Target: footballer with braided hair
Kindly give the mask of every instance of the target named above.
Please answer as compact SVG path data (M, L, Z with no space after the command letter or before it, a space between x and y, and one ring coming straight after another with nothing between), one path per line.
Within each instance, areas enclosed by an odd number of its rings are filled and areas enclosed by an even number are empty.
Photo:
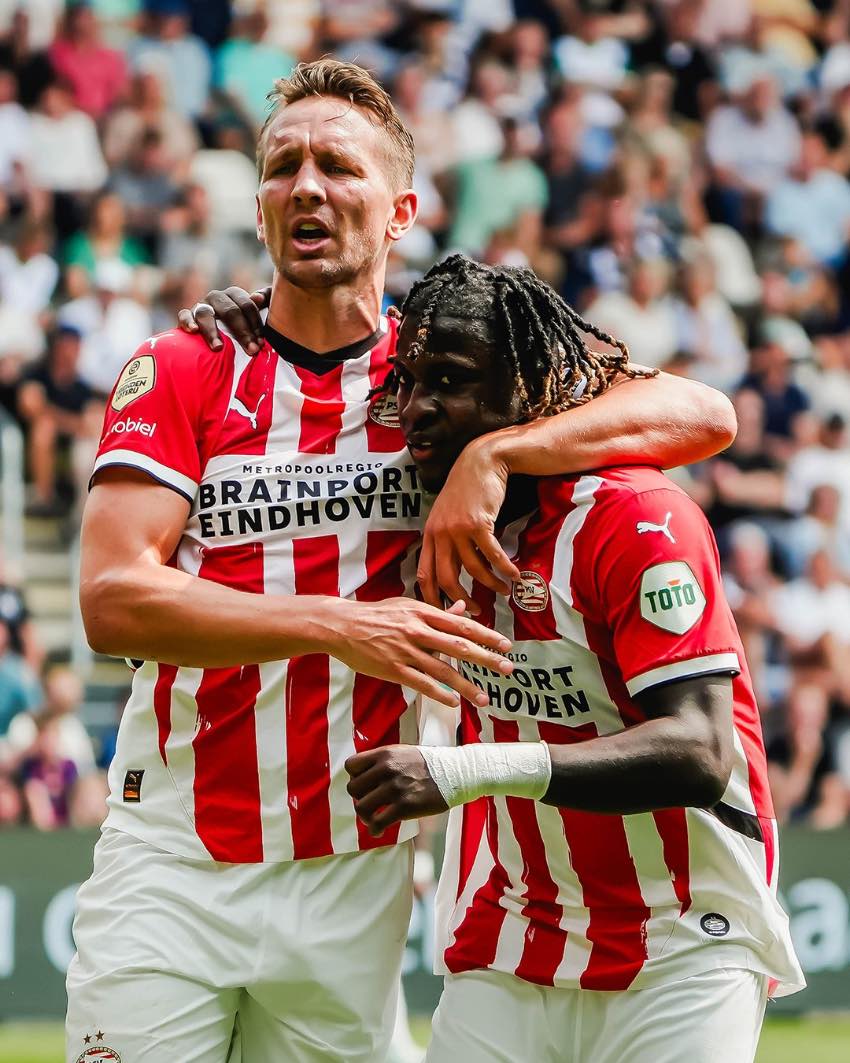
M714 537L698 506L655 466L622 464L567 476L511 477L495 534L521 574L505 597L467 576L466 600L476 603L479 619L512 641L512 674L460 663L460 671L488 697L487 706L462 702L458 747L388 745L348 758L349 786L359 817L376 836L401 820L452 810L436 909L439 970L447 976L426 1063L550 1060L565 1063L753 1063L767 996L794 992L805 984L776 892L776 832L757 708L739 636L724 594ZM596 399L621 376L635 375L624 346L580 318L528 270L483 266L454 255L416 285L405 302L392 378L402 428L424 487L438 492L461 453L480 436ZM583 337L604 341L615 353L591 352Z
M451 305L459 316L480 317L483 306L490 308L493 328L510 362L527 419L552 415L597 396L609 386L618 374L631 378L657 375L657 371L630 366L627 346L583 318L529 268L488 266L456 253L431 268L411 289L403 306L402 316L416 314L417 335L407 355L414 358L426 346L434 313ZM616 350L616 354L595 353L586 345L585 336L591 336Z

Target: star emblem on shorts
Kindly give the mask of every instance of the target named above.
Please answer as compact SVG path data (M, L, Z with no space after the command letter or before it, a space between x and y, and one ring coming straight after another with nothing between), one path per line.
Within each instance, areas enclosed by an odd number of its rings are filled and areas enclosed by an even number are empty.
M103 1041L105 1036L102 1031L98 1031L96 1035L96 1040L99 1041Z
M84 1043L88 1045L89 1044L90 1044L92 1040L92 1036L87 1034L84 1038Z

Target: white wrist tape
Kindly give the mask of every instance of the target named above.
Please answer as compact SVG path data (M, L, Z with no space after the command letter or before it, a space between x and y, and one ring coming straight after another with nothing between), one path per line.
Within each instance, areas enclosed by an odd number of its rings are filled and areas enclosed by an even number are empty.
M552 770L548 746L543 742L519 742L515 743L485 743L455 747L418 746L429 771L441 794L449 807L474 800L481 796L494 796L498 795L540 799L549 787Z

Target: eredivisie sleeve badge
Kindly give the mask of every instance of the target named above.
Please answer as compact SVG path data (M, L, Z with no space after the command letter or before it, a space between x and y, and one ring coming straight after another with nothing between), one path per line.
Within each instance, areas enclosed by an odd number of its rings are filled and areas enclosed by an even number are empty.
M116 384L113 394L111 405L114 410L120 411L136 399L149 392L154 388L156 377L156 365L153 357L149 355L143 355L130 361L122 372Z

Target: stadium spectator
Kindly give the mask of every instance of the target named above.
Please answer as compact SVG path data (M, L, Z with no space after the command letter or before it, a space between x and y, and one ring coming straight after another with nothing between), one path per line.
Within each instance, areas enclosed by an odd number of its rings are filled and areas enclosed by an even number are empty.
M64 252L65 273L64 278L65 291L71 299L87 294L92 288L99 264L119 261L133 267L149 261L149 257L143 244L136 238L126 233L126 211L123 199L113 191L105 191L98 194L91 206L88 225L74 233L65 243Z
M35 740L18 768L28 822L40 831L50 831L70 825L69 802L78 773L73 761L63 756L60 750L59 723L53 716L38 716Z
M821 688L824 698L835 698L846 708L850 708L850 660L847 653L850 648L850 586L842 581L828 550L820 549L812 553L802 576L777 587L769 603L772 610L774 627L782 635L784 646L792 663L796 665L795 675L797 682L806 681Z
M769 537L759 525L743 520L736 523L727 535L724 571L724 589L736 622L748 662L762 713L768 712L781 697L787 684L786 673L777 676L775 666L780 655L772 605L773 596L781 585L781 580L773 570Z
M765 222L768 230L778 235L798 240L818 263L840 269L846 257L850 236L850 188L846 176L836 171L829 163L829 152L822 133L816 129L804 132L801 142L800 157L789 178L776 185L768 195L765 206Z
M198 134L193 124L188 118L169 108L164 92L162 79L157 73L141 71L132 77L127 103L113 110L105 119L103 137L104 153L110 167L114 171L129 164L144 134L151 131L159 134L164 154L172 173L181 178L187 173L193 155L200 143Z
M190 8L186 0L157 0L147 4L142 34L130 42L128 52L132 66L138 72L153 72L163 80L169 107L179 114L196 122L207 112L212 72L212 65L207 47L202 40L190 32Z
M710 522L721 543L725 542L724 532L727 527L743 520L781 517L786 503L787 493L784 467L781 461L772 454L765 435L765 403L761 395L751 388L743 387L733 396L738 422L738 432L731 446L699 472L700 477L711 486L704 503Z
M82 376L80 363L82 339L79 329L65 323L56 329L50 339L44 359L24 374L19 391L18 411L27 428L28 461L33 482L33 499L29 508L32 515L57 515L65 512L66 507L58 492L57 467L60 453L69 453L72 478L77 490L84 489L88 474L86 469L91 459L91 447L97 438L100 409L95 392Z
M833 414L823 420L811 415L804 423L806 434L798 448L788 462L786 475L787 503L793 513L803 514L809 505L813 491L819 486L830 485L838 492L840 500L838 519L842 528L850 530L850 441L846 422L840 414Z
M111 391L120 370L127 360L127 350L132 351L150 330L150 315L148 309L133 294L134 277L132 268L122 261L113 259L99 263L95 269L92 294L82 296L62 306L57 315L58 323L77 330L83 339L78 370L80 377L94 393L104 397Z
M399 66L393 84L393 97L399 112L414 138L417 148L416 164L417 172L436 177L443 174L453 166L456 160L455 133L452 117L444 110L431 106L427 92L428 76L426 65L418 58L408 58Z
M206 187L191 182L181 189L176 202L162 218L161 224L160 253L157 262L166 273L175 279L191 270L201 271L212 283L211 287L226 287L240 262L251 262L257 259L256 248L248 249L243 241L235 234L215 225Z
M66 84L58 81L49 84L41 93L38 110L32 116L32 133L31 178L35 187L53 194L53 220L59 236L63 238L78 228L86 205L92 194L104 185L109 174L101 149L96 126L92 118L74 106L72 92Z
M109 187L123 202L126 210L127 231L139 239L150 254L155 255L158 248L160 214L174 203L178 195L179 187L175 180L161 134L155 130L146 130L141 135L126 163L115 170L110 180Z
M529 262L534 260L542 242L542 219L547 200L547 187L544 175L532 158L526 127L511 119L505 119L500 123L503 147L497 158L466 159L457 166L453 174L455 185L454 223L448 236L449 247L480 254L497 231L510 228L514 231L517 245Z
M320 7L321 15L318 28L319 47L323 51L332 53L341 59L357 63L374 72L382 81L391 78L397 57L395 51L385 43L384 39L392 35L399 22L398 5L388 0L322 0ZM277 76L283 76L286 71L280 71Z
M29 114L17 100L17 81L14 73L0 67L0 188L11 194L22 194L24 188L31 152L31 119Z
M602 328L621 338L638 364L658 367L666 365L678 350L678 340L676 314L669 290L671 275L670 266L662 259L633 261L629 267L627 291L604 291L587 309L587 316Z
M123 53L103 45L96 14L87 2L72 2L67 5L62 27L48 50L48 57L59 79L68 83L74 92L74 104L97 121L124 95L128 76L126 61Z
M810 408L811 400L794 379L794 357L786 342L787 334L769 327L762 332L763 341L751 351L749 370L743 379L742 385L755 391L761 396L765 407L765 432L768 444L776 453L787 459L793 449L794 432L800 416Z
M785 730L768 742L769 779L778 821L783 824L790 821L805 822L816 828L827 829L840 825L847 817L850 792L838 771L832 740L828 733L829 703L822 689L818 685L800 683L789 700Z
M95 755L92 741L79 715L83 699L83 685L79 676L68 666L54 665L48 669L43 679L43 698L35 709L18 714L10 723L7 734L8 747L11 753L23 757L36 741L41 719L48 716L57 722L55 738L56 748L62 757L72 761L79 776L84 776L95 769Z
M695 250L680 272L680 294L674 303L677 331L677 349L688 356L687 374L692 377L728 393L732 391L744 374L747 364L747 352L741 333L741 327L728 303L716 288L714 263L704 250Z
M799 126L779 100L775 81L768 72L755 71L735 102L719 106L711 112L705 127L706 152L712 168L712 199L718 220L723 221L740 230L757 231L765 197L786 177L798 159L801 139Z
M295 65L295 59L276 47L266 42L265 37L268 27L268 19L264 8L257 7L247 10L236 10L228 39L218 47L215 59L215 85L258 130L267 116L269 85L273 84L275 79L287 75Z
M45 658L45 652L34 626L24 593L19 585L10 578L2 551L0 551L0 622L6 625L11 652L24 658L33 675L39 675Z
M511 74L504 64L485 54L471 69L466 95L450 112L453 134L449 142L449 155L454 157L459 165L483 160L490 161L499 157L504 149L504 127L499 118L506 115L510 107Z
M6 740L10 724L18 714L34 708L41 701L41 691L36 677L21 654L13 650L13 640L9 623L4 619L0 619L0 761L4 762L8 760L10 753Z
M23 362L31 362L43 351L45 343L44 327L49 321L48 309L59 279L59 267L49 252L53 243L53 235L47 222L26 216L19 222L13 245L0 247L0 350L19 356Z
M29 110L36 105L46 87L56 76L46 53L32 38L30 13L24 5L15 6L8 29L0 41L0 68L10 71L15 75L18 86L18 98L21 105ZM49 21L38 23L42 32L49 32Z

